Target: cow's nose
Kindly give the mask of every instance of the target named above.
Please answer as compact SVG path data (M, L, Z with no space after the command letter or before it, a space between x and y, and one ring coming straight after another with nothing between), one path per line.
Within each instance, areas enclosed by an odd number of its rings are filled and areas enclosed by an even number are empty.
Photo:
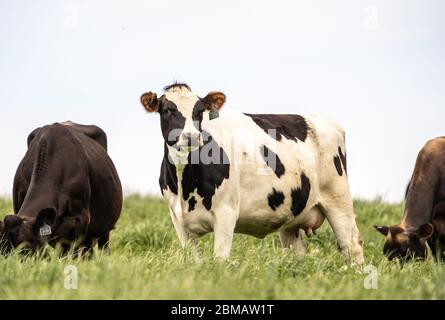
M200 139L200 133L198 132L183 132L182 135L184 140L187 144L196 145L199 143Z

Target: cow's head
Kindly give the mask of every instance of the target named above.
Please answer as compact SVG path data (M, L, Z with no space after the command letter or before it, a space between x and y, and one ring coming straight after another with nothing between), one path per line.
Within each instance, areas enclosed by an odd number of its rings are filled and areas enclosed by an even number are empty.
M41 248L47 243L54 245L57 241L64 240L71 242L77 240L86 233L90 220L90 216L87 210L82 209L77 203L77 201L69 201L66 207L61 214L57 214L56 208L47 208L39 211L36 217L13 215L7 215L0 226L3 230L0 234L3 233L3 241L2 251L6 253L19 246L26 252L34 252Z
M15 247L21 246L24 251L34 251L43 246L48 240L51 234L51 226L55 220L56 213L54 208L48 208L40 211L36 218L16 215L8 215L4 218L3 225L3 229L4 251L8 252Z
M398 259L409 259L416 258L425 259L427 256L426 240L432 236L433 232L433 227L430 223L421 225L417 230L406 230L402 225L396 225L388 227L384 226L374 226L376 230L386 237L386 241L384 245L383 252L389 260Z
M163 89L165 92L159 99L156 93L151 92L145 93L141 96L141 103L148 112L158 112L160 116L162 133L165 141L170 147L174 147L178 150L186 152L192 151L203 145L203 141L201 125L203 118L205 112L213 111L217 111L224 105L226 98L222 92L211 92L205 98L201 98L194 94L186 84L180 84L176 83Z

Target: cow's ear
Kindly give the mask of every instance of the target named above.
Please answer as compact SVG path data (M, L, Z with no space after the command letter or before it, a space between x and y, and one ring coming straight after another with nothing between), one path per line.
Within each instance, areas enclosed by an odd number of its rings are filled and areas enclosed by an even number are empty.
M217 110L221 109L224 104L226 100L226 97L224 93L220 92L210 92L206 97L202 99L203 104L204 104L207 110L215 109Z
M56 217L56 210L53 208L49 208L41 210L37 216L34 226L34 231L38 233L41 227L45 224L51 226L54 224Z
M4 227L10 229L8 228L13 228L21 224L23 221L19 216L15 215L7 215L4 219Z
M378 226L374 225L374 228L383 235L386 236L387 236L389 232L389 228L385 226Z
M143 94L140 99L142 104L147 111L150 112L157 112L159 109L159 101L157 97L156 93L150 92Z
M418 230L418 234L420 238L427 239L431 237L434 229L432 224L428 223L420 226Z

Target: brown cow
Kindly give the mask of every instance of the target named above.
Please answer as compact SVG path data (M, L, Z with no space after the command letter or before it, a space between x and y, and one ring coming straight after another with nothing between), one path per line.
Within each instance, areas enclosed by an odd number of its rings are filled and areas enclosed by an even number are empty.
M426 242L429 245L435 258L442 260L444 256L445 244L445 137L440 137L427 142L418 155L413 174L406 193L406 203L403 218L401 223L389 227L381 226L374 227L387 238L383 251L390 261L395 258L411 258L415 257L423 259L427 256Z

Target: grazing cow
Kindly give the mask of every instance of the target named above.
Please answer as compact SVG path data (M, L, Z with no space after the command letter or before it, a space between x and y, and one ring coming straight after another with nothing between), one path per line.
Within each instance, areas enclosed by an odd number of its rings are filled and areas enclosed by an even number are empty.
M427 142L418 155L415 166L406 194L406 202L402 222L392 226L375 226L376 230L386 237L386 242L383 249L384 254L391 260L395 258L401 258L405 259L416 258L425 259L427 256L427 251L426 242L429 245L435 258L443 260L445 247L445 137L440 137Z
M35 129L28 137L28 149L16 172L13 189L13 204L15 215L7 215L0 226L3 230L3 238L8 250L21 245L29 251L34 251L47 243L51 245L60 244L65 253L75 241L77 247L85 250L92 249L97 239L99 248L108 249L109 234L114 227L120 215L122 206L122 190L119 178L112 161L107 154L107 136L99 127L81 125L70 122L49 125Z
M321 226L325 218L330 222L343 254L354 263L363 264L363 258L361 242L355 220L346 171L346 154L343 130L336 123L322 117L306 117L290 114L245 114L228 110L219 111L225 102L225 95L220 92L211 92L204 98L197 97L186 84L175 84L164 88L165 93L159 98L152 92L141 95L141 102L147 111L159 113L164 144L164 155L159 180L162 193L168 204L175 229L183 246L195 239L211 231L215 232L214 251L216 257L226 258L230 255L234 231L262 238L278 230L284 248L291 248L302 255L305 250L302 233L310 234Z

